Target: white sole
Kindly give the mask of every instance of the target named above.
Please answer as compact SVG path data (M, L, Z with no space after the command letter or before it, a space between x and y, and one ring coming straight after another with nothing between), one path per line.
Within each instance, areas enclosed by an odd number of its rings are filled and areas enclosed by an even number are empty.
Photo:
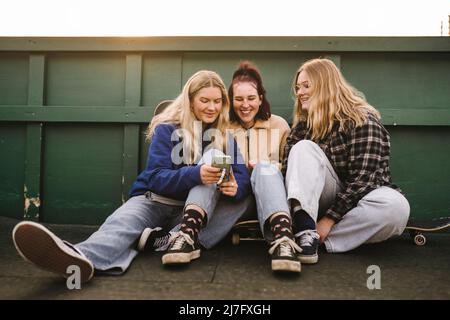
M318 262L318 254L310 256L306 256L298 255L298 257L301 263L308 264L314 264Z
M284 260L272 260L272 265L271 263L272 271L280 271L295 272L300 273L301 271L301 265L300 261Z
M162 256L162 263L163 265L170 264L183 264L190 263L191 261L200 257L200 249L187 253L166 253L166 254Z
M57 274L66 278L71 275L67 273L68 266L77 265L80 269L80 282L86 282L90 280L94 273L94 267L90 261L66 246L60 239L47 229L38 223L28 221L24 221L16 225L13 230L12 236L15 247L21 257L25 260L43 269Z
M144 251L146 243L148 239L149 235L152 231L152 229L150 228L145 228L143 232L140 237L137 248L139 252L140 251Z

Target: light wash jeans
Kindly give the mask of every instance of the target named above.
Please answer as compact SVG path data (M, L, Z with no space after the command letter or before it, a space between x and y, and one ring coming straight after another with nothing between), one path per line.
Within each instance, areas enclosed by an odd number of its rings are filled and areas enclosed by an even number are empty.
M277 166L268 162L259 162L255 167L251 175L251 183L253 192L256 202L257 212L261 230L265 239L269 242L273 241L273 237L268 220L272 214L279 212L283 212L290 216L290 212L288 203L286 193L283 177Z
M174 228L181 223L183 207L166 205L150 200L143 195L131 198L120 207L111 215L106 220L95 233L94 233L85 241L75 245L93 264L96 271L104 271L110 274L119 274L124 273L138 253L136 249L136 242L146 227L154 228L160 226L167 230ZM199 235L200 243L207 248L212 247L227 235L234 224L249 206L251 198L247 198L239 202L233 202L224 197L220 197L220 193L216 190L215 185L200 185L191 189L185 204L196 204L205 210L208 215L208 222L206 228ZM204 154L199 164L206 163L210 164L215 153L220 151L212 149Z
M229 197L223 195L217 189L215 184L199 185L191 189L188 197L185 203L185 207L189 205L196 205L203 209L207 217L207 224L202 229L199 234L199 243L208 250L213 247L226 237L236 222L244 215L249 213L254 207L254 200L252 196L248 196L240 201L236 201ZM205 158L206 152L203 158L206 164L211 164L212 157ZM215 154L224 154L220 151L214 150ZM172 231L179 229L177 225Z
M408 201L400 192L388 187L381 187L370 192L361 199L354 208L347 213L340 222L334 225L325 241L325 245L328 252L345 252L356 248L362 244L380 242L396 235L400 235L405 229L409 217L410 209ZM342 191L343 186L332 166L322 149L312 141L302 140L295 144L290 151L286 176L286 185L288 201L295 199L300 202L301 206L311 217L316 222L322 217L335 200L336 194Z
M120 274L126 271L132 261L138 253L136 249L136 242L146 227L154 228L158 226L170 229L181 221L183 207L171 206L152 201L144 195L140 195L131 198L120 207L111 215L105 221L95 233L94 233L85 241L75 245L92 263L95 269L101 271L107 271L111 274Z
M192 189L186 202L186 204L195 204L197 205L207 212L207 225L199 232L199 243L208 250L213 247L226 237L236 222L244 215L250 212L254 206L254 200L252 196L248 196L241 200L236 202L221 195L217 202L210 201L207 205L201 201L202 197L209 197L214 193L221 193L214 188L208 189L206 184L202 186L198 186Z

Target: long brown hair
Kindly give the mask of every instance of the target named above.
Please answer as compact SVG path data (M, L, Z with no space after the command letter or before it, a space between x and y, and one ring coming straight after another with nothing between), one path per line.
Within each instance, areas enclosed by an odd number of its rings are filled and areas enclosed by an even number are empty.
M233 107L234 91L234 85L241 82L249 82L254 84L256 88L258 94L261 98L261 104L257 113L255 116L255 120L268 120L271 116L270 104L266 97L266 91L263 85L262 78L260 72L256 66L249 61L241 61L237 69L233 74L232 82L230 84L228 92L231 106L229 115L230 117L230 121L239 121L239 118L236 114Z

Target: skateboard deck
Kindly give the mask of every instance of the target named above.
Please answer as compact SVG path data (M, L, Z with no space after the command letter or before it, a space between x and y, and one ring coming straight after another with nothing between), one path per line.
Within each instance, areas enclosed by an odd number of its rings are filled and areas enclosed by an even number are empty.
M410 235L413 239L415 244L419 246L425 245L427 240L424 233L433 232L437 232L442 231L450 227L450 217L442 217L428 220L424 220L410 219L406 227Z
M443 231L448 228L450 228L450 217L443 217L439 218L425 220L413 219L409 220L405 230L407 230L416 245L421 246L426 245L427 239L425 233ZM247 241L264 240L263 236L260 229L259 220L245 220L235 224L231 232L232 236L231 240L234 245L238 245L242 241Z
M231 232L232 236L231 240L233 245L238 245L242 241L249 241L264 240L262 233L260 229L260 225L258 220L246 220L238 222L234 225Z

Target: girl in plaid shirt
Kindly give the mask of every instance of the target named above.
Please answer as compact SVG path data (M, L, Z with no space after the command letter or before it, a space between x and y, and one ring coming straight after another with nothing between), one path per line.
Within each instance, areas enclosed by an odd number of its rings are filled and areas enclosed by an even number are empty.
M318 261L317 248L320 242L324 242L327 252L343 252L351 250L364 243L380 242L403 232L409 216L409 203L392 182L389 168L390 146L389 134L381 123L379 112L367 103L362 94L349 85L331 59L315 59L306 62L297 71L293 85L295 95L294 120L291 133L287 140L283 162L282 172L286 180L287 195L292 209L295 237L303 251L299 256L302 263L314 263Z

